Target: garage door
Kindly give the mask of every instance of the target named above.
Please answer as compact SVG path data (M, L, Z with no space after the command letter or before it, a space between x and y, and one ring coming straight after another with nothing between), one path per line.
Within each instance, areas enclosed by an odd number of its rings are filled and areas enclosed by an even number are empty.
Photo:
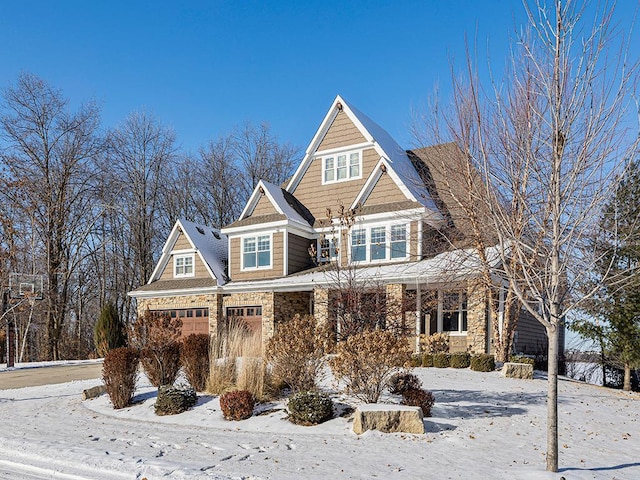
M239 321L245 324L248 329L252 332L262 332L262 306L244 306L242 307L228 307L226 313L227 319Z
M190 309L171 310L170 314L172 318L179 317L182 321L182 336L187 336L191 334L209 334L209 308L194 308Z

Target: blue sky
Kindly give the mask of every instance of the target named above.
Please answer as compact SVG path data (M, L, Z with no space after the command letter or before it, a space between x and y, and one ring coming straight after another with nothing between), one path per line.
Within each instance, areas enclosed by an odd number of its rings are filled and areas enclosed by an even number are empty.
M34 73L60 88L73 104L92 98L101 104L104 127L114 127L131 111L143 108L154 113L163 123L174 128L182 149L192 151L244 121L269 122L280 139L306 148L336 94L340 94L390 132L403 147L413 146L407 129L412 110L425 103L437 85L445 96L450 82L450 61L463 62L466 34L482 54L490 50L493 69L501 73L514 25L523 23L525 13L520 1L439 0L350 2L333 0L265 2L255 1L63 1L4 1L0 6L0 86L5 87L23 71ZM622 8L633 12L636 0L622 0Z

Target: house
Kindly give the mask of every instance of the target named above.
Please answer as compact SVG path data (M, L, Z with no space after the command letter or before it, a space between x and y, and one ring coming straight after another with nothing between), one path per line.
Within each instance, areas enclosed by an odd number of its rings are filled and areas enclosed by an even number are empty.
M216 332L228 318L239 318L267 339L273 334L276 325L296 314L313 313L320 321L330 321L338 331L354 318L339 293L349 288L357 288L359 298L374 301L371 315L383 314L385 323L402 326L411 338L424 333L449 332L452 351L491 352L491 333L483 289L478 288L479 260L467 237L464 218L457 212L455 202L442 186L448 162L461 153L453 143L406 152L376 123L339 96L332 103L291 179L283 187L260 180L238 219L218 232L179 219L170 234L150 282L129 294L138 300L138 310L166 311L184 318L186 331ZM515 338L515 351L529 353L545 350L545 328L523 314ZM498 255L489 248L489 257L498 262Z

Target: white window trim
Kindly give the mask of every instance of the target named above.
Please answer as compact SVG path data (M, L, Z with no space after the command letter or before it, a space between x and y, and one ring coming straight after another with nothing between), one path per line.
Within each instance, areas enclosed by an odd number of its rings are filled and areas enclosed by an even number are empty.
M362 179L363 173L363 149L352 149L348 150L340 150L329 154L325 154L322 156L321 169L321 175L322 185L332 184L344 182L352 180ZM337 157L344 154L347 158L347 162L346 166L347 170L347 177L343 179L337 179ZM359 175L355 176L350 176L350 155L358 152L359 158ZM326 160L333 157L334 161L334 165L333 169L334 173L334 179L327 181L325 178Z
M409 260L411 244L410 239L410 223L387 222L382 224L359 225L355 226L349 231L348 238L348 257L349 263L355 263L360 264L364 263L377 264L395 262L401 262ZM391 258L391 231L393 226L401 226L405 226L406 236L405 242L406 246L405 257ZM378 227L385 227L385 258L372 260L371 257L371 229ZM352 237L351 232L360 230L365 230L365 260L354 261L352 258Z
M459 316L459 327L457 331L443 331L444 317L444 292L459 292L458 309L459 314L463 313L462 312L461 307L460 293L462 293L464 289L462 288L459 289L453 288L449 289L443 290L438 290L438 308L437 329L438 333L446 333L452 336L466 336L469 330L462 330L462 318L463 317ZM468 295L467 297L467 324L468 322Z
M273 231L268 233L257 233L249 235L245 235L240 237L240 254L241 272L247 272L259 270L270 270L274 268L273 261L273 252L274 248L273 237ZM263 236L269 236L270 248L269 252L270 254L269 265L267 266L245 267L244 262L244 243L245 239L250 238L254 238L256 243L256 256L258 251L258 237ZM257 264L257 257L256 262Z
M195 253L175 253L174 251L173 258L173 278L180 278L195 277ZM177 273L177 263L178 259L184 259L187 258L191 258L191 262L192 270L190 273Z
M318 263L325 264L334 261L340 264L341 253L340 238L341 236L339 232L332 234L325 234L317 239L317 246L318 244L317 253L317 259ZM332 259L330 255L327 259L322 257L322 252L321 241L324 240L334 241L337 249L337 255Z

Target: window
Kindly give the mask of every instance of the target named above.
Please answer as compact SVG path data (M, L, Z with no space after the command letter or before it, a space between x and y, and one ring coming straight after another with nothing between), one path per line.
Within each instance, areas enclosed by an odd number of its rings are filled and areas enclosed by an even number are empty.
M366 230L362 229L352 230L351 235L351 261L366 261Z
M339 249L338 242L338 238L330 237L325 237L320 239L319 244L320 245L319 252L319 262L326 262L338 259Z
M408 257L408 248L407 244L408 236L408 227L405 223L400 225L375 226L367 229L363 228L351 231L351 261L376 261L403 260Z
M194 275L194 257L193 253L188 255L174 255L174 277L186 277Z
M392 259L399 258L405 258L407 253L407 232L406 225L393 225L391 228L391 250L390 255Z
M269 268L271 265L271 235L260 235L260 236L244 238L242 246L243 269Z
M442 331L447 332L458 333L467 332L467 296L465 291L445 291L442 295Z
M371 229L370 257L371 260L384 260L386 257L386 234L385 227L375 227Z
M347 152L329 156L323 157L323 183L329 183L361 178L361 151L355 152Z

